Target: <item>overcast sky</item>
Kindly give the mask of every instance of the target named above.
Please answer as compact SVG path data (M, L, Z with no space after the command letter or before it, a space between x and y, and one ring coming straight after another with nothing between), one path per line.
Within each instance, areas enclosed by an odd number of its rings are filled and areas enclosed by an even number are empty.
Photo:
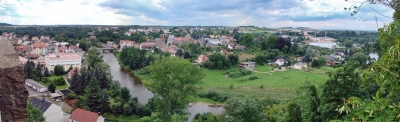
M374 16L377 15L377 22L380 28L385 23L390 23L393 19L385 17L379 15L366 5L362 6L359 13L354 16L350 16L350 11L346 11L342 8L351 6L353 4L344 0L0 0L0 22L21 25L35 25L81 24L102 25L143 25L196 26L200 25L205 26L231 26L254 25L254 26L275 28L280 27L308 27L320 29L341 29L364 30L377 30L377 25ZM393 10L381 5L369 5L386 16L392 16Z

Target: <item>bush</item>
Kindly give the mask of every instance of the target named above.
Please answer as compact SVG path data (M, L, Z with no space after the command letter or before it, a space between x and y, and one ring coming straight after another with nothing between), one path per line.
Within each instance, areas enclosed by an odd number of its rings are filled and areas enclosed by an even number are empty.
M138 71L135 73L138 75L145 75L150 73L145 69L143 69Z
M78 97L76 94L72 93L71 93L67 95L66 98L66 99L71 100L79 98Z
M263 89L265 87L262 85L261 84L260 89Z
M53 81L52 81L55 85L60 86L65 85L66 84L64 79L61 77L59 78L58 78Z
M233 78L237 78L251 74L252 72L248 70L244 70L240 69L239 70L235 70L227 71L227 74L229 74L229 77Z
M202 98L207 98L217 102L224 102L231 97L230 96L229 94L220 93L213 91L209 91L207 92L202 92L198 93L198 96Z
M253 80L260 79L258 77L254 76L253 77L249 77L249 80Z

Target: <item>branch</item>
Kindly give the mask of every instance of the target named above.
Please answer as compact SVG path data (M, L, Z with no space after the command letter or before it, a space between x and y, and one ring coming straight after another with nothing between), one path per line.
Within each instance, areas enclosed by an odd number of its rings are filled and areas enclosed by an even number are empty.
M394 17L390 17L382 14L374 9L368 4L367 4L369 7L370 8L380 15L388 18L392 18Z

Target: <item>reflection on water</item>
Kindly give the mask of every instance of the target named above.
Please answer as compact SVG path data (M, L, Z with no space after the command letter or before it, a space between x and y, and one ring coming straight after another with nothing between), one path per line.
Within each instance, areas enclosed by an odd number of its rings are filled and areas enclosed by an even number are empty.
M146 88L144 86L139 78L135 76L131 73L120 66L118 61L115 56L111 53L102 53L104 62L108 64L110 67L112 77L113 75L113 80L118 80L122 87L127 87L130 91L132 97L137 97L139 101L142 105L147 103L149 98L153 97L153 93ZM213 107L206 105L194 105L189 108L189 112L191 113L189 120L189 121L192 120L196 113L204 113L208 112L215 113L219 113L223 112L224 108L222 107Z

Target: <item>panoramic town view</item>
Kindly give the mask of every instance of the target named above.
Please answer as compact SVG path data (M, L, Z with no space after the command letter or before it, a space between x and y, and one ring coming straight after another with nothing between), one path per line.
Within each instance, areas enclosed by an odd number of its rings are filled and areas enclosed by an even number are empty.
M399 0L220 0L216 1L200 0L102 0L95 1L53 0L0 0L0 122L241 122L338 122L342 121L373 122L391 122L400 121L400 11Z

